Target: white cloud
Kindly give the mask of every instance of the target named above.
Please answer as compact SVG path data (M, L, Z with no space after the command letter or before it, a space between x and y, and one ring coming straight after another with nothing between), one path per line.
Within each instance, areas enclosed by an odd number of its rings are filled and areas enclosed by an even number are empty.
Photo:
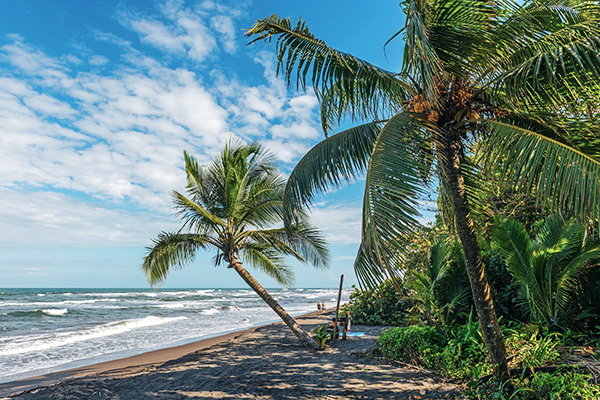
M80 71L80 63L73 62L74 55L50 56L17 35L10 36L11 42L0 48L0 60L6 67L0 71L0 224L2 244L38 242L62 245L101 246L111 244L137 245L173 223L170 204L170 190L182 190L185 184L182 155L184 149L190 151L202 161L207 161L218 152L227 139L233 135L249 140L261 139L283 162L292 163L307 151L318 136L317 103L314 94L291 94L281 80L274 77L273 54L260 51L252 61L265 69L265 84L249 86L215 64L209 74L203 76L201 67L186 67L184 63L170 66L171 59L154 58L134 48L134 44L115 35L91 29L95 39L116 45L121 65ZM182 2L172 1L161 6L159 15L142 15L133 10L119 11L118 20L140 35L141 40L171 55L176 54L198 62L218 53L217 42L227 51L235 51L233 30L236 13L206 1L193 9L183 8ZM89 65L106 65L109 59L99 54L87 57Z
M159 232L165 230L174 230L178 228L173 218L145 213L107 208L101 204L95 204L78 200L64 194L53 192L28 192L0 189L0 241L4 246L13 243L28 243L40 247L50 248L59 246L80 247L143 246L150 245L150 237L156 237Z
M183 3L179 1L170 1L158 7L161 12L160 16L147 16L128 9L122 8L117 18L120 23L139 34L141 41L168 53L186 56L197 61L202 61L218 47L216 41L200 15L187 8L183 8ZM226 30L226 24L221 23L221 30Z
M343 205L317 205L312 211L311 220L323 233L327 242L333 245L348 244L358 244L361 240L362 206Z
M89 58L88 62L90 65L97 66L102 66L109 62L109 60L107 57L100 55L93 55L93 56Z

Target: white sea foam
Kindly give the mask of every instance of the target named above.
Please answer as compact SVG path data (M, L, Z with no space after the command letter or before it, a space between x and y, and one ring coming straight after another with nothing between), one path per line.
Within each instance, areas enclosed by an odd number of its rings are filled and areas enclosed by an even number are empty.
M68 309L66 308L62 309L48 309L34 310L36 311L40 311L44 313L49 315L56 316L64 315L68 313Z
M29 306L42 307L47 306L68 305L91 304L98 302L115 302L122 301L119 299L113 299L109 298L107 299L81 300L67 300L55 302L32 302L28 303L16 302L10 302L4 303L0 302L0 306Z
M42 297L46 295L44 294L39 294L39 293L36 295Z
M176 321L188 319L183 316L167 318L162 318L154 316L149 316L144 318L115 322L95 327L81 331L65 332L48 337L40 340L30 341L13 346L9 349L0 349L0 356L4 356L27 353L36 352L84 341L124 333L136 329L149 326L160 325Z
M204 310L202 310L198 313L205 315L211 315L219 313L219 311L220 310L212 308L214 309Z
M164 304L154 305L155 307L171 309L179 308L183 308L186 306L183 304L177 303L175 304Z

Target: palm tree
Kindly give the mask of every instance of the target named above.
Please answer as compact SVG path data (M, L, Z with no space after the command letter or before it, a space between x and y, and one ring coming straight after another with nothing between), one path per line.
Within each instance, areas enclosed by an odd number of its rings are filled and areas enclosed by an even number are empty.
M541 201L572 210L577 215L586 216L596 211L600 194L600 164L598 160L599 129L594 120L599 105L600 71L600 8L595 1L581 0L516 1L508 0L404 0L400 3L406 15L406 26L391 38L403 36L405 42L403 68L397 72L391 72L328 46L312 34L302 19L294 27L289 20L274 15L258 21L247 33L252 42L277 40L278 72L282 72L288 84L304 88L309 80L321 101L321 120L326 137L333 125L348 117L362 124L326 138L307 153L289 177L285 195L284 219L287 224L294 221L297 210L310 203L315 194L365 173L366 183L363 210L362 242L354 268L360 280L393 273L392 262L397 253L408 247L410 235L417 225L418 205L428 182L438 182L445 220L452 221L461 243L479 322L497 377L508 377L505 346L496 316L471 213L471 206L477 199L471 190L479 180L468 158L476 153L486 155L484 162L501 164L504 176L516 190L533 189Z
M546 218L539 232L532 241L523 225L515 220L509 220L499 215L495 217L494 243L507 261L507 267L519 287L519 297L521 306L525 308L533 322L564 327L567 320L567 311L579 276L590 266L590 262L600 257L600 241L587 235L587 227L573 219L566 220L559 212Z
M231 140L208 168L201 168L194 157L184 151L187 180L186 195L173 191L173 201L183 225L180 231L170 233L162 232L149 248L142 267L151 285L163 282L171 268L180 267L193 261L197 252L208 247L216 247L215 266L225 262L228 268L235 270L248 285L275 311L306 347L319 348L317 344L243 266L242 261L265 273L281 285L292 286L294 279L294 273L283 257L291 256L304 263L309 263L318 268L329 267L329 256L324 241L317 230L310 225L305 214L299 215L295 224L286 229L272 227L282 222L282 209L285 184L276 167L273 156L265 152L258 143L247 145Z

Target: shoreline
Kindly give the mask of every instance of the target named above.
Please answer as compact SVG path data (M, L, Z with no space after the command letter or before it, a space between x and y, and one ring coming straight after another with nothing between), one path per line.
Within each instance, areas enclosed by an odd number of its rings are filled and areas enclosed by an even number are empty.
M211 347L230 340L235 339L242 335L254 332L260 328L282 323L281 320L264 324L241 330L227 333L181 345L145 352L140 354L114 360L96 363L86 366L78 367L69 369L3 383L0 383L0 398L23 391L52 385L64 381L124 369L142 369L151 365L162 364L182 357L188 354ZM317 311L292 317L296 319L317 316Z

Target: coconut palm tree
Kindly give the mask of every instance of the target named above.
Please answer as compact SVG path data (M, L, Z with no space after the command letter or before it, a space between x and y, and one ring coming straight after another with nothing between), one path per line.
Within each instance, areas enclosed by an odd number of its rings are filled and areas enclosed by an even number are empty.
M400 71L392 72L330 47L313 35L302 19L294 26L289 20L274 15L258 21L247 33L252 42L277 40L278 72L282 72L287 82L302 88L311 83L321 102L321 121L327 137L307 153L290 176L285 195L284 218L287 223L293 222L298 209L310 203L316 193L354 178L360 174L367 174L363 208L362 244L354 267L360 281L394 272L390 261L407 246L410 235L417 223L419 201L426 189L427 182L438 182L443 213L453 224L461 243L479 322L496 374L501 377L508 376L504 341L497 320L470 208L477 199L471 189L478 181L468 158L482 153L488 163L500 163L504 176L517 190L533 189L540 200L584 216L597 211L600 193L599 132L594 116L600 108L600 8L596 1L578 0L519 1L505 0L404 0L400 3L406 16L406 26L391 38L403 37L405 42L403 65ZM362 124L328 137L331 128L346 117Z
M600 256L600 241L588 235L586 226L573 219L565 219L559 212L546 218L539 232L534 239L530 238L524 226L516 220L510 220L498 215L495 218L494 244L507 260L507 267L519 287L519 296L520 304L529 315L533 322L550 325L558 325L564 327L568 319L567 310L579 277L593 260L597 261Z
M211 247L216 248L215 265L225 264L232 269L275 311L294 333L305 347L319 348L317 344L243 266L243 262L265 273L281 285L292 286L294 279L293 271L285 261L285 256L291 256L304 263L309 263L318 268L329 267L329 256L324 241L317 230L310 225L305 214L299 216L294 224L286 229L274 227L282 222L282 211L285 182L276 168L273 156L269 154L257 143L245 145L237 141L230 141L208 167L202 168L193 156L184 151L187 180L186 196L176 191L173 192L173 202L183 225L179 232L162 232L148 249L142 267L151 286L163 282L170 269L182 266L191 262L199 250Z

